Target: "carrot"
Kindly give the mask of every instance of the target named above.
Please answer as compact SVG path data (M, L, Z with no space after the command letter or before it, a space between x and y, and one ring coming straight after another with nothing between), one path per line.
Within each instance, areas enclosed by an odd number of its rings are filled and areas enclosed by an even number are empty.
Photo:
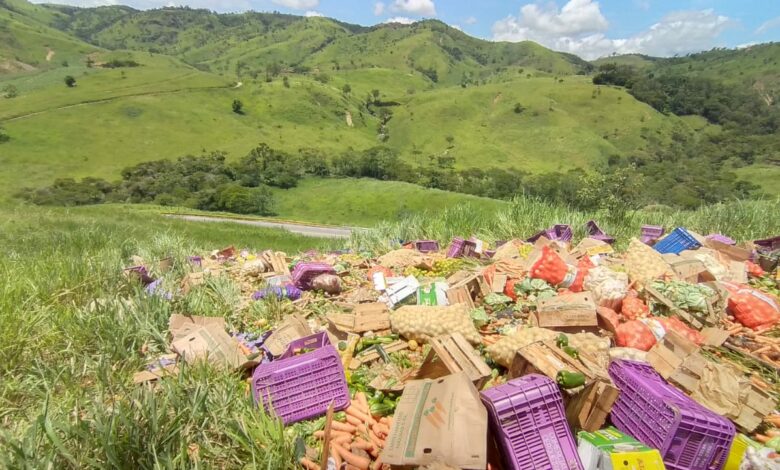
M341 468L342 460L339 453L336 448L338 444L334 442L331 442L329 447L330 451L330 456L333 457L335 464L336 469L340 469Z
M321 466L316 463L305 457L302 457L299 461L303 467L307 469L308 470L321 470Z
M368 436L371 442L376 445L378 449L383 449L384 447L384 440L372 432L371 431L368 435Z
M350 451L340 446L336 446L336 449L339 453L341 457L347 464L352 465L356 467L361 470L367 470L370 464L370 460L367 458L359 456L354 454Z
M354 426L358 426L358 425L363 423L361 420L354 416L347 414L346 419L348 423Z
M376 421L369 414L364 412L360 410L354 406L351 406L346 409L346 413L353 416L353 417L357 418L363 422L367 422L372 424Z
M356 427L350 424L344 423L337 421L332 421L331 425L332 429L333 430L346 432L351 434L355 432L356 432Z
M373 465L372 470L381 470L383 464L381 460L381 456L380 458L377 458Z
M345 469L346 470L360 470L359 468L355 466L350 464L346 464Z
M759 442L764 443L768 442L770 439L770 437L762 434L754 434L753 437L753 439Z
M359 406L359 408L367 414L368 414L370 409L369 406L367 399L364 393L359 391L355 395L355 397Z
M376 444L372 442L367 441L361 438L357 438L352 445L363 450L367 451L371 456L376 458L379 454Z
M351 436L351 434L343 431L331 430L331 438L335 438L341 436ZM315 438L324 439L324 431L320 430L322 431L315 431L313 434Z
M780 436L780 430L775 428L765 431L767 432L764 433L771 438L775 437Z
M352 437L351 435L345 435L343 436L339 436L335 438L332 438L331 442L335 442L339 444L343 443L347 443L351 442L353 438Z

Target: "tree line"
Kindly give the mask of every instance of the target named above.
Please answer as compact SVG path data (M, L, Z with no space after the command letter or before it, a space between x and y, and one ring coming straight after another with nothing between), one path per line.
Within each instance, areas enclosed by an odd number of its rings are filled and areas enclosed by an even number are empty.
M426 187L498 199L508 199L524 195L538 197L577 208L621 210L637 208L650 204L660 204L688 208L736 197L743 198L755 195L755 187L738 181L734 175L687 157L684 146L661 153L659 162L613 157L603 167L589 173L577 168L564 172L533 174L513 168L477 168L457 169L455 157L447 155L430 156L421 162L413 163L403 160L397 151L383 145L359 151L350 149L333 157L316 148L302 148L296 153L287 153L261 143L240 159L230 162L222 152L145 162L123 169L120 180L112 182L97 178L59 179L49 186L23 190L16 195L38 205L82 205L108 202L147 203L244 214L271 215L275 214L272 188L293 189L303 177L358 177L407 182Z

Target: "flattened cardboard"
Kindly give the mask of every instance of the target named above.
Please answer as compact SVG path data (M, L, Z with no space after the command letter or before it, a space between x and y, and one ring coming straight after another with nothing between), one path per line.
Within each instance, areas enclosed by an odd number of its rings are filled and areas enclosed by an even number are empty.
M183 357L185 362L191 363L204 359L216 365L228 367L232 369L240 367L245 361L245 357L241 352L238 342L230 336L220 327L212 325L200 327L186 336L172 343L172 349Z
M731 260L743 262L749 260L752 254L750 250L736 246L733 246L714 240L705 239L704 246L708 247L721 253L731 259Z
M598 319L596 311L596 306L591 293L587 291L574 294L561 295L537 301L537 307L536 312L531 316L537 326L546 328L569 327L598 327Z
M487 410L481 402L478 392L466 374L462 372L433 380L429 379L408 381L395 412L392 426L383 451L380 456L383 462L392 465L426 465L437 461L456 468L471 469L485 469L487 460L487 437L488 433Z
M354 332L379 331L391 328L389 311L386 304L379 302L373 303L366 303L357 305L354 310Z
M169 319L169 330L172 336L172 341L174 342L188 335L202 326L212 326L216 328L220 328L224 331L226 328L225 318L221 317L189 316L177 314L172 314Z
M274 356L279 356L285 352L289 343L293 341L314 334L305 319L297 312L286 317L266 340L263 346Z
M138 372L133 375L133 383L138 384L152 382L168 376L177 375L179 371L178 364L174 363L165 366L161 366L160 362L162 359L177 360L177 354L166 354L155 359L155 360L148 364L148 366L153 366L153 368Z

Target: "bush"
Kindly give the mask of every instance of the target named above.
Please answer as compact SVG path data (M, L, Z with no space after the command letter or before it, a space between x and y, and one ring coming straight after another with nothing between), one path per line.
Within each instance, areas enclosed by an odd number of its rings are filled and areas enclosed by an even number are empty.
M3 97L9 99L14 98L18 96L18 90L16 86L12 84L9 84L2 88L3 96Z
M64 78L64 83L65 83L67 87L74 87L76 84L76 79L72 76L69 75Z
M242 214L273 215L273 197L270 191L267 187L263 186L252 188L243 187L237 184L228 184L221 187L217 190L215 199L218 209L234 213Z
M237 114L243 114L243 104L240 100L236 99L234 99L232 103L232 111Z
M10 136L7 133L4 128L0 127L0 143L4 143L9 141L10 140Z

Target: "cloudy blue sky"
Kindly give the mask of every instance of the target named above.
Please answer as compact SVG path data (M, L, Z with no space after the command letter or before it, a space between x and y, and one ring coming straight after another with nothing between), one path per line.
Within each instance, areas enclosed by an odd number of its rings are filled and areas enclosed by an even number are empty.
M756 43L780 40L780 0L543 0L539 1L517 0L173 0L47 0L86 6L121 3L140 8L150 8L168 5L187 5L219 11L277 11L305 15L324 15L348 22L369 25L390 21L409 23L424 18L437 18L476 37L499 41L533 40L556 50L571 52L589 59L611 54L636 52L658 56L668 56L709 49L713 47L739 47Z

